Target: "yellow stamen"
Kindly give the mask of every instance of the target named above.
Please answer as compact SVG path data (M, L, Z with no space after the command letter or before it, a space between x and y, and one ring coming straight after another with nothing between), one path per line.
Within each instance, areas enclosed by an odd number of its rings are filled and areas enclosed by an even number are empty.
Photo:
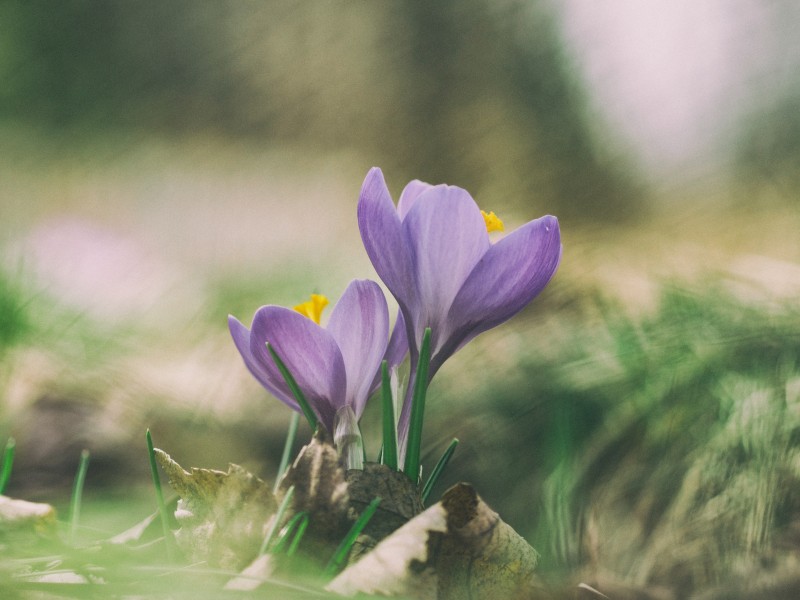
M485 221L487 232L500 231L504 231L504 225L501 219L492 211L488 213L482 210L480 211L483 216Z
M307 317L319 325L320 322L322 311L329 302L327 298L323 295L317 294L311 294L309 300L294 307L294 310Z

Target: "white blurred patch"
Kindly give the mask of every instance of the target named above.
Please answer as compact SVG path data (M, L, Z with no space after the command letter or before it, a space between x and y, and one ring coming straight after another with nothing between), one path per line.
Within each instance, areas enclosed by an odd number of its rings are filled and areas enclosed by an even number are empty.
M32 277L35 285L64 305L107 323L118 323L135 320L143 325L163 325L192 316L198 310L203 299L197 284L173 265L169 264L132 237L118 230L105 227L97 223L73 217L68 217L42 222L17 244L12 254L16 263L21 265L26 276Z

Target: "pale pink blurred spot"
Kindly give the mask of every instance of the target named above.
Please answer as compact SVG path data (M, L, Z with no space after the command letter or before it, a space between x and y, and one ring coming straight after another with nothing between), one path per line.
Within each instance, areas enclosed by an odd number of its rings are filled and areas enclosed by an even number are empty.
M61 304L105 322L117 323L135 319L146 325L165 324L191 315L199 309L202 298L199 287L175 266L162 259L134 238L120 231L93 222L72 217L43 222L33 229L16 247L19 261L26 276L32 277L36 286Z

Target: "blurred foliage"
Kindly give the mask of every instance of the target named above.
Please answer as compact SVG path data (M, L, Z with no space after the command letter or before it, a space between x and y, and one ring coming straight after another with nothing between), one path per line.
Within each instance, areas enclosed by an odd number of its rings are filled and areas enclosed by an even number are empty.
M0 359L6 349L18 342L32 329L33 325L28 309L28 299L25 292L19 282L10 274L0 270Z
M493 379L467 399L456 432L463 439L481 446L477 456L455 458L447 479L467 478L486 493L488 502L522 531L537 532L529 538L541 553L544 572L584 573L590 578L600 573L614 573L630 582L703 588L745 573L755 581L767 559L773 574L787 565L789 524L800 525L800 309L795 305L753 305L732 295L721 283L696 287L667 285L657 312L634 319L622 308L600 296L558 308L557 325L533 324L523 335L535 341L505 378Z
M764 201L788 201L795 205L800 191L800 89L797 93L785 95L771 101L747 121L740 134L735 153L736 181L745 192L742 201L749 203Z
M545 2L446 1L437 3L233 2L87 2L72 0L58 3L7 2L0 5L0 114L5 120L69 132L77 138L126 129L161 135L211 134L281 145L311 145L318 150L354 152L385 168L395 190L411 178L457 183L473 192L483 203L526 205L574 218L616 220L640 212L643 188L628 163L608 151L608 140L591 137L603 128L587 121L585 94L563 52L555 18Z

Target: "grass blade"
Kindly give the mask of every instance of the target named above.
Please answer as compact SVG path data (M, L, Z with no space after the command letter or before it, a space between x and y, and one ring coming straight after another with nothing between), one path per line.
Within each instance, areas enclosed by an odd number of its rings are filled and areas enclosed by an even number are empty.
M449 462L459 442L458 438L454 438L449 445L435 466L423 489L421 496L421 500L424 505L433 488L441 474Z
M325 577L333 577L340 569L348 555L357 538L369 522L376 511L381 501L381 497L376 497L367 507L354 524L340 543L326 567L325 572Z
M270 343L266 341L266 346L272 358L282 375L286 383L302 410L312 430L316 430L318 421L315 413L311 408L293 376L278 355Z
M300 540L304 534L309 521L309 517L307 512L303 511L294 515L285 526L281 529L276 542L271 552L277 554L282 550L291 534L295 533L293 540L286 553L290 557L295 551Z
M2 459L2 466L0 472L0 494L3 494L10 479L14 460L16 443L14 437L9 437L5 446Z
M300 414L294 411L292 411L290 422L284 447L273 489L273 493L277 493L281 479L286 470L294 443L295 442L299 421Z
M275 517L267 533L259 551L259 556L266 554L275 535L292 498L294 493L294 484L288 488L288 489L275 515Z
M70 543L74 545L79 524L82 499L82 494L85 482L86 473L88 469L90 454L88 450L84 449L81 453L80 460L73 487L70 503Z
M166 549L167 557L170 563L174 560L173 543L172 533L169 526L169 516L164 499L157 467L151 433L148 427L146 431L146 438L151 474L156 493L158 507Z
M388 367L388 363L385 359L381 365L381 392L383 415L383 441L381 462L394 470L398 470L397 429L394 408L394 400L392 395L391 384Z
M422 431L430 361L430 348L431 328L426 328L423 337L417 366L412 399L410 421L404 470L406 474L416 485L419 481L420 454L422 435Z
M307 513L300 513L304 515L303 519L301 521L293 540L286 553L287 557L291 557L295 552L308 526L310 520Z

